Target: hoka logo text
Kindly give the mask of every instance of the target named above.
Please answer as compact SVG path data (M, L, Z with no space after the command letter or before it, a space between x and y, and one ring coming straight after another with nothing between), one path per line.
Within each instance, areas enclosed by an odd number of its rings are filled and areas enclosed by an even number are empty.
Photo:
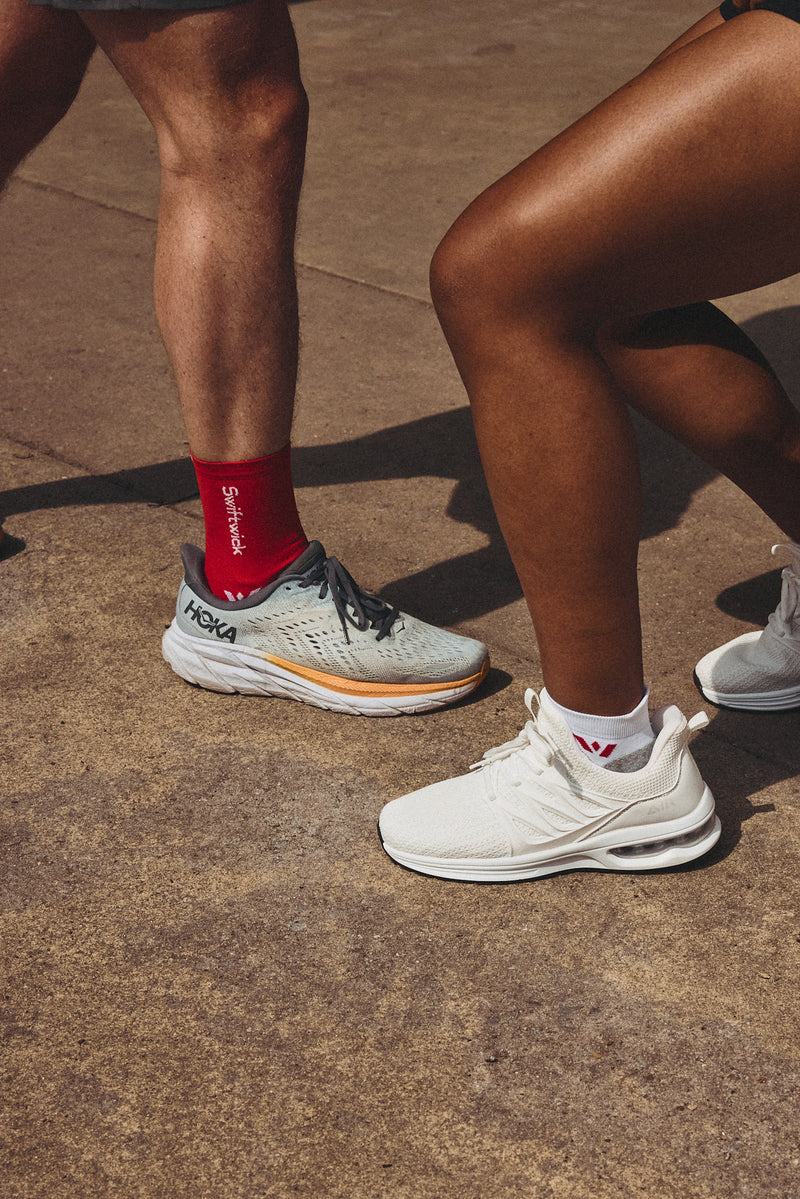
M204 630L212 633L219 639L234 643L236 639L236 629L228 625L198 604L190 599L184 610L185 615L187 615Z

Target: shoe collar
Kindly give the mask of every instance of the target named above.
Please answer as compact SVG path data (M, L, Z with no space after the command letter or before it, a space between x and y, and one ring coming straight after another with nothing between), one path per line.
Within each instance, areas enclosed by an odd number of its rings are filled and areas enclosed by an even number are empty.
M576 745L571 732L563 719L548 703L546 695L539 698L539 708L535 720L538 732L555 750L554 764L571 785L598 795L607 795L623 801L633 801L650 798L662 792L665 785L664 770L670 776L677 768L678 757L688 741L689 732L698 729L709 722L705 713L699 713L689 721L676 706L670 705L657 709L650 718L656 736L648 762L638 771L627 773L611 772L591 761ZM530 700L536 697L534 692L528 692L525 699L532 711Z
M284 571L264 587L241 600L233 601L224 600L215 595L208 586L204 571L205 555L199 547L189 543L182 544L180 548L184 571L185 582L196 595L206 603L221 610L234 611L249 609L259 605L284 583L302 577L318 565L320 561L325 559L325 549L319 541L312 541L297 559Z

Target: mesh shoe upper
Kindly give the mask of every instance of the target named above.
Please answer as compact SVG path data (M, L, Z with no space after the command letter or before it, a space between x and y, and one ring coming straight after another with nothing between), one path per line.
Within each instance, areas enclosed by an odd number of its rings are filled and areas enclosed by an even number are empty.
M432 683L456 681L479 671L487 656L485 647L478 641L442 630L400 612L375 596L363 591L335 558L327 558L321 544L314 541L294 564L266 587L241 601L223 602L209 591L202 572L203 554L194 546L181 547L186 574L178 596L176 621L185 634L226 641L304 667L346 679L393 683Z

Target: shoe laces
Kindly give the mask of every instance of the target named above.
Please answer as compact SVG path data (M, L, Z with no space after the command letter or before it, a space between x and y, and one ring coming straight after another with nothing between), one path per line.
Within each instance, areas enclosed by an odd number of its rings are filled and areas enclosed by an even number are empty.
M472 764L468 769L475 770L495 767L494 775L508 759L516 758L514 765L521 765L521 755L524 755L524 765L538 775L552 765L555 757L555 749L540 731L534 718L527 723L515 738L485 752L480 761ZM532 701L538 698L534 689L528 689L525 694L525 703L533 717Z
M776 636L781 637L796 635L799 631L797 617L800 610L800 579L795 568L800 566L800 556L795 546L787 545L776 545L772 547L773 555L787 550L792 556L792 564L782 570L782 582L781 597L777 608L769 617L768 626Z
M323 600L329 591L348 645L350 641L348 624L362 633L370 628L377 630L377 642L385 638L400 615L400 611L379 598L362 590L347 570L336 557L327 557L322 560L298 581L301 587L319 586L319 598Z

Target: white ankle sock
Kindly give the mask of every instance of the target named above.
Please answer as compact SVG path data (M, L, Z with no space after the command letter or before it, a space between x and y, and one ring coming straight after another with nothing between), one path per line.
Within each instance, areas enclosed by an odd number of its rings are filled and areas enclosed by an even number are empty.
M649 689L646 689L644 697L633 711L619 716L607 717L576 712L559 704L544 690L541 694L542 701L547 703L562 717L586 756L597 765L625 772L639 769L646 764L655 736L649 718Z

